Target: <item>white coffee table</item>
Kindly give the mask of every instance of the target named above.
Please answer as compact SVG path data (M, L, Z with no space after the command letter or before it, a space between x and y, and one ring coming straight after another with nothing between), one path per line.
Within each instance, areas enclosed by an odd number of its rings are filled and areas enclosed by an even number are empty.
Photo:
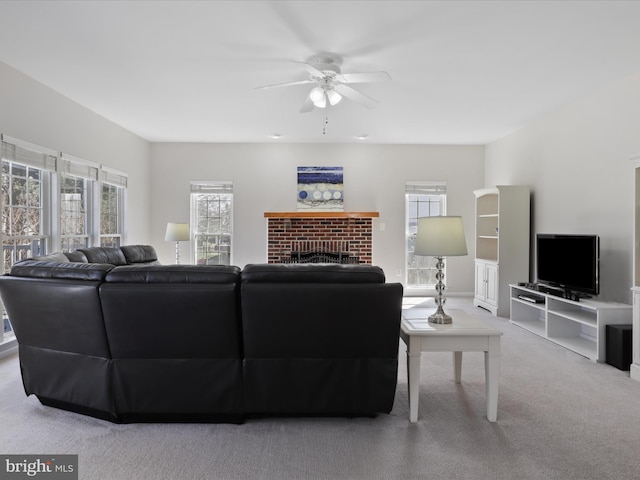
M487 418L491 423L497 420L497 410L500 368L500 339L502 332L485 324L476 318L460 310L445 310L453 319L453 323L444 325L429 323L427 318L436 308L414 308L403 310L400 335L407 346L407 362L409 397L409 420L413 423L417 422L420 378L420 360L422 352L440 352L453 351L454 377L456 383L461 383L462 352L468 351L485 352L485 378L487 405Z

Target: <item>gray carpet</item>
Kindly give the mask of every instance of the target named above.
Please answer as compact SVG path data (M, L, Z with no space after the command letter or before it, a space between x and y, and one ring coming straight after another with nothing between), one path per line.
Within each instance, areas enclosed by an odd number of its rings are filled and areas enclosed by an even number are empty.
M0 454L78 454L81 480L270 479L276 480L331 479L560 479L640 479L640 383L629 379L629 374L608 365L594 363L471 305L470 299L449 299L445 309L463 308L503 331L498 423L489 423L486 419L483 354L470 352L464 355L461 386L453 382L451 353L423 354L419 418L417 425L408 423L407 387L404 343L400 343L400 367L396 400L392 413L371 419L295 418L250 420L243 425L189 424L140 424L118 425L42 406L34 397L26 398L21 384L17 355L0 361ZM432 299L422 305L433 305Z

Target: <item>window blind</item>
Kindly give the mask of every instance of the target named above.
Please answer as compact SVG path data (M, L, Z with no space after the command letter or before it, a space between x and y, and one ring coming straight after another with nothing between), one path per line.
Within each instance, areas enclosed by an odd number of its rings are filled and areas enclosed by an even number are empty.
M16 140L2 134L1 153L2 160L12 161L27 166L44 170L55 171L57 163L57 155L48 149Z
M446 194L446 183L442 182L406 182L405 187L405 194L428 195L441 195Z
M97 164L63 153L59 159L57 172L63 174L74 176L97 181L98 179L98 173L99 169Z
M118 187L126 188L128 183L128 176L125 172L121 172L106 166L102 165L99 171L99 180L104 183Z
M196 193L223 194L233 194L233 183L229 181L205 182L203 181L191 181L191 193Z

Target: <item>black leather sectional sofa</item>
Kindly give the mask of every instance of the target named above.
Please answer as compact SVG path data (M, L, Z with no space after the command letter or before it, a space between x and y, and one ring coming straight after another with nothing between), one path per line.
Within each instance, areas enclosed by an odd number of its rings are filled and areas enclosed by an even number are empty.
M243 422L247 417L301 415L357 416L391 412L397 381L398 343L403 285L385 282L383 270L371 265L277 264L247 265L242 271L234 266L159 265L154 247L137 245L113 249L96 247L66 254L59 253L17 263L8 275L0 276L0 294L18 339L20 363L25 392L36 395L42 404L81 413L118 423L141 422Z

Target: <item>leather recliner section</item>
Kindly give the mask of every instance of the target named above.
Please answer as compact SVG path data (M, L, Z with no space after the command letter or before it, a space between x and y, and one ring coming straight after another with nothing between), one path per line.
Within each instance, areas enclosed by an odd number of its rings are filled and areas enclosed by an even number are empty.
M289 264L247 265L241 275L242 326L244 354L243 374L245 407L248 412L263 414L363 415L390 412L393 406L397 377L400 321L403 289L401 284L384 284L384 274L378 267L363 265L358 266Z

